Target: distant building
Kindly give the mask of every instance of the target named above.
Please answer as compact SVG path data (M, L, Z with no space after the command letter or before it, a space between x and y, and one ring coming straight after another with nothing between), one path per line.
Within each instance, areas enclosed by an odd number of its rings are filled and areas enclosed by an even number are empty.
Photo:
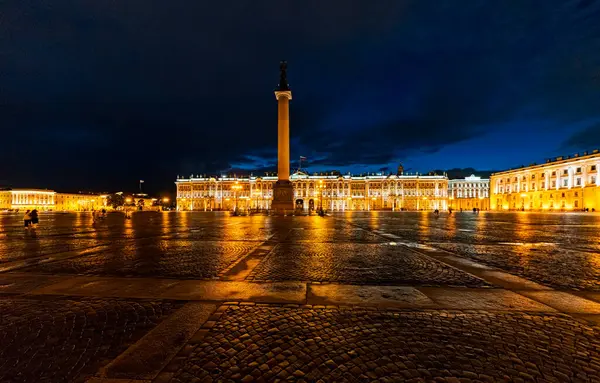
M359 210L424 210L447 209L448 180L445 176L435 175L390 175L378 174L364 175L316 174L312 175L299 171L290 176L294 191L296 209L311 210L320 207L334 211ZM273 193L273 186L277 179L276 175L258 177L254 176L244 177L203 177L177 178L175 183L177 188L177 210L232 210L236 205L240 209L270 209Z
M75 193L58 193L52 190L42 189L8 189L0 191L0 210L28 210L36 209L40 211L89 211L106 207L106 195Z
M128 194L124 195L126 205L131 205L132 203L137 210L160 210L160 206L155 202L159 201L155 198L148 197L148 194L142 193L135 193L133 194Z
M558 157L548 160L543 164L535 165L494 173L491 177L491 209L496 210L538 210L561 211L592 209L596 210L600 209L600 178L598 172L600 168L600 153L597 149L590 153L577 154L569 157Z
M9 209L11 210L20 209L25 210L30 209L36 209L42 211L49 210L53 210L55 205L55 193L53 190L41 189L9 189L0 191L0 209L5 210Z
M74 193L56 193L55 198L55 206L54 210L59 211L89 211L102 209L107 207L107 196L105 195Z
M455 210L472 210L473 208L477 208L481 210L490 210L489 197L489 190L490 180L472 175L463 179L454 179L448 181L449 206Z

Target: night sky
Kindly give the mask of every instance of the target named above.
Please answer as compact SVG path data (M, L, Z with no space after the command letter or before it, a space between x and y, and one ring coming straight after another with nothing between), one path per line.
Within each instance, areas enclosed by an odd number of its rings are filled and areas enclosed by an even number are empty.
M140 178L149 192L173 191L177 175L251 172L259 174L276 164L277 107L273 91L278 81L279 60L288 60L288 77L293 94L291 105L292 160L306 155L308 171L335 170L357 172L395 171L399 162L411 171L472 167L479 170L499 170L600 147L600 0L492 1L393 0L337 1L184 1L10 0L0 3L0 186L51 188L57 190L136 191Z

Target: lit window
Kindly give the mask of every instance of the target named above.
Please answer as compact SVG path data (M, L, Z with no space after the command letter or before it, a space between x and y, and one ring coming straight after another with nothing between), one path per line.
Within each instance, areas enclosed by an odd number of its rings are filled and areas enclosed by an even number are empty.
M562 193L561 197L564 198L565 197L565 193Z
M574 195L576 197L578 197L578 192L575 192Z
M578 207L578 201L576 201L578 200L574 201L574 207Z
M595 184L596 182L596 176L591 176L590 179L590 183Z
M563 187L567 187L568 185L568 179L563 179Z
M556 176L556 171L553 171L552 174L552 176Z

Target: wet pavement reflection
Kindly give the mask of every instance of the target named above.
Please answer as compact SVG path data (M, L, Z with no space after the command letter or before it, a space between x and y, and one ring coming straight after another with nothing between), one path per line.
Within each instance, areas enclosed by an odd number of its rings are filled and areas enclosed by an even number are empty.
M42 213L39 227L35 233L23 229L20 214L0 214L0 265L21 260L34 260L50 254L73 253L69 258L22 268L19 272L121 276L151 276L190 279L214 278L265 241L272 243L274 248L259 262L248 280L301 280L375 284L379 283L468 286L476 283L461 271L449 272L446 265L408 251L402 246L393 247L394 242L410 245L423 244L502 269L549 286L568 289L600 290L600 214L489 213L455 212L452 216L442 213L439 218L428 212L356 212L336 213L329 217L276 217L259 216L233 217L226 213L135 212L129 221L120 213L109 213L107 219L94 224L90 213ZM97 247L98 251L79 256L84 251Z
M451 215L443 214L437 219L430 213L402 213L380 214L353 214L347 220L359 227L379 230L396 235L402 241L419 243L442 249L473 260L499 268L535 281L557 288L592 290L600 290L600 214L571 213L567 214L551 213L530 213L526 212L508 213L484 212L477 214L470 212L456 212Z

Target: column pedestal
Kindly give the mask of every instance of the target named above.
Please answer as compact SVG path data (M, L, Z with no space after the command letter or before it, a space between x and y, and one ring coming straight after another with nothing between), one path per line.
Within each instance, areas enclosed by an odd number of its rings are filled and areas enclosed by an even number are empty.
M273 197L271 209L276 214L289 214L293 213L294 207L294 198L293 187L291 181L287 180L278 180L275 184L273 190Z

